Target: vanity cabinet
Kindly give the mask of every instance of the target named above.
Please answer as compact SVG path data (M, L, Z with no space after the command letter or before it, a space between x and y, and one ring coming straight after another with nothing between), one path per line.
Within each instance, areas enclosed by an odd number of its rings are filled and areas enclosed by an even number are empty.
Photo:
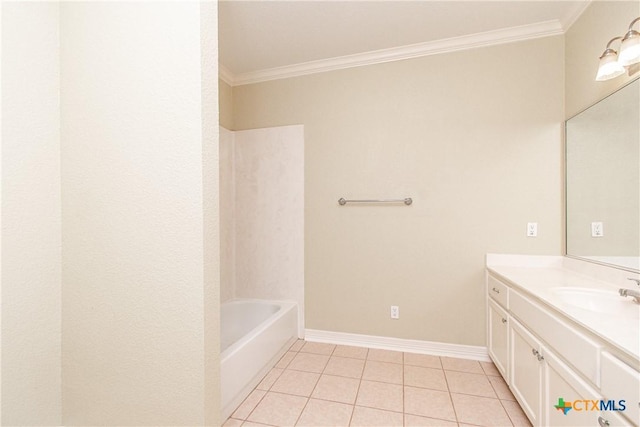
M534 426L638 426L640 422L640 372L614 355L615 351L586 330L574 324L515 289L488 274L487 279L487 338L489 355L502 375L527 416ZM615 400L626 399L625 411L603 410L592 402ZM561 405L559 399L568 402L573 402L574 406L565 413L554 406Z
M543 401L547 406L543 412L543 417L541 425L550 426L573 426L577 427L592 426L598 426L599 411L584 410L589 408L590 403L581 403L575 408L568 410L567 414L554 406L559 406L559 398L586 401L602 399L600 393L584 381L566 364L551 351L543 348L544 365L543 370L544 377L542 381L544 387L542 391Z
M543 360L541 343L518 322L512 318L509 327L511 345L509 359L511 376L509 384L514 395L520 403L523 410L530 420L533 425L540 425L541 409L542 365Z
M488 332L488 350L497 368L504 378L508 378L508 372L508 322L509 316L505 310L492 300L489 300L488 311L488 321L489 325Z

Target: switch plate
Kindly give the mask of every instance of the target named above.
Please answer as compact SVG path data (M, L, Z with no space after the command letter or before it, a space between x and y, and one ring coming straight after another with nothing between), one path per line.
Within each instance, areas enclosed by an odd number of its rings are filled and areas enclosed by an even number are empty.
M390 309L390 313L391 319L399 319L399 306L391 306Z
M529 222L528 224L527 222L527 237L537 237L537 223L533 222Z
M594 237L603 237L604 235L603 227L603 223L601 222L592 222L591 225L591 236Z

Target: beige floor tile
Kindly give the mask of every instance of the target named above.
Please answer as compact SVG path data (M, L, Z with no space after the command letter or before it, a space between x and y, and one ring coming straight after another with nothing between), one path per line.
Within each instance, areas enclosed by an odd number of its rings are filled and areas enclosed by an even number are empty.
M482 368L485 374L489 376L501 376L501 375L497 368L494 364L493 362L480 362Z
M472 373L485 374L480 364L480 362L472 360L456 358L446 357L442 357L441 359L444 370L448 370L466 372Z
M304 346L305 342L306 341L298 339L293 343L289 349L289 351L292 351L297 352Z
M245 421L242 425L242 427L275 427L268 424L258 423L257 422Z
M231 417L237 419L246 420L255 407L256 407L263 397L265 396L266 392L261 390L253 390L249 395L239 406L234 412Z
M508 386L502 377L492 376L488 376L488 380L489 380L496 394L499 399L504 400L514 401L516 400Z
M301 352L308 353L327 355L331 355L335 349L336 345L332 344L313 342L306 342L299 351Z
M347 346L343 345L337 345L333 353L333 356L346 357L351 358L362 359L366 359L369 349L364 347Z
M512 426L511 422L499 399L494 399L482 397L451 393L452 398L457 416L459 422L472 424L476 425L498 427L499 426Z
M482 374L474 374L465 372L449 371L445 371L445 373L450 392L452 392L484 397L497 398L497 396L486 375Z
M295 357L297 353L296 352L288 351L282 357L275 366L277 368L281 369L285 369L294 358Z
M530 427L531 423L521 408L519 404L515 401L502 401L502 404L506 411L514 426L519 427Z
M256 389L268 391L275 382L284 371L284 369L272 368L258 385Z
M446 391L448 390L445 378L444 371L440 369L429 368L417 366L404 365L404 385L441 390Z
M458 424L455 422L438 419L423 417L409 414L405 414L404 427L458 427Z
M223 424L223 426L221 427L238 427L242 425L243 421L241 420L230 418Z
M350 404L354 404L360 382L358 379L326 375L323 374L320 378L313 392L312 397L314 398Z
M321 374L316 373L292 370L286 369L275 382L271 388L271 391L308 397L310 396Z
M365 367L362 378L368 380L385 382L398 384L402 384L403 378L403 365L394 363L366 360Z
M445 420L456 421L456 417L449 393L444 391L433 390L404 386L404 412L410 414Z
M442 365L439 356L430 355L413 353L404 353L404 364L409 365L425 367L442 369Z
M326 355L320 355L308 353L303 353L301 352L296 354L292 361L290 363L288 367L290 369L310 372L321 373L324 369L330 357Z
M403 427L403 413L393 412L376 409L356 406L353 413L350 426L355 427Z
M361 378L363 372L365 360L349 358L332 356L329 361L324 371L325 374L356 378Z
M304 407L307 402L307 398L303 397L277 393L272 392L268 392L250 415L248 421L278 426L293 426L300 415Z
M369 349L367 360L377 361L384 362L396 363L403 364L403 353L398 351L394 351L379 349Z
M343 426L349 426L349 424L353 410L353 406L341 403L331 402L322 400L310 399L296 425L303 427Z
M356 405L399 412L403 412L403 389L402 385L363 380L360 385L356 401Z

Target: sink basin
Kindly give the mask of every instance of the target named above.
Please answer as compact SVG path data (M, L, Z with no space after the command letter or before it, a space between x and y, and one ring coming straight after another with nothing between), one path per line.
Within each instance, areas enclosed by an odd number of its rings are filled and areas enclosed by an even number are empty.
M634 303L632 299L620 296L617 292L613 291L584 288L558 287L560 288L553 288L551 291L559 300L563 304L594 312L625 317L630 316L638 317L640 314L640 305Z

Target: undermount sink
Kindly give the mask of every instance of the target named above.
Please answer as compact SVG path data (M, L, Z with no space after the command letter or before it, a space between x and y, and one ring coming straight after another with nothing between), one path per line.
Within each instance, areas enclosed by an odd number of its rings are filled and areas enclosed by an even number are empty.
M554 295L564 304L593 312L619 316L632 316L636 317L640 316L640 305L636 304L631 298L627 298L620 296L617 292L613 291L584 288L560 287L551 290Z

